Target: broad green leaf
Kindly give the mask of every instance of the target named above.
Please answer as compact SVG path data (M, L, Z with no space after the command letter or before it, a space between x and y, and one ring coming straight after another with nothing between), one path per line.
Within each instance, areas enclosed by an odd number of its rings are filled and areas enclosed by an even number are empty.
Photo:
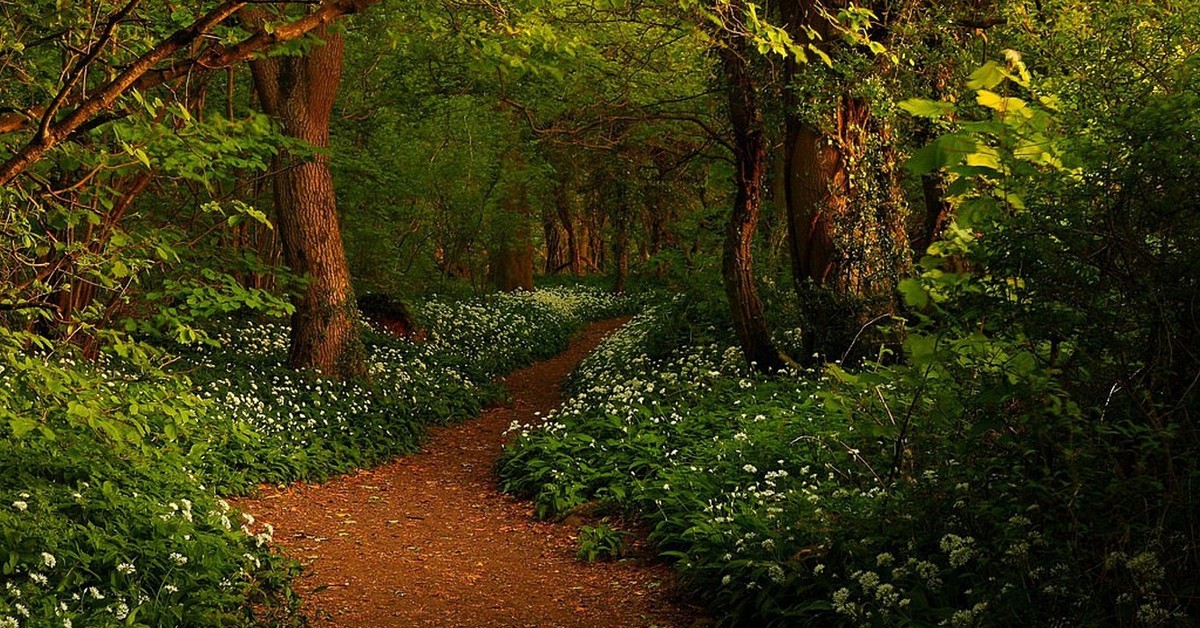
M954 111L954 106L950 103L925 99L914 98L901 101L898 105L899 107L910 114L918 117L930 119L939 119L945 117Z
M971 74L967 83L967 87L974 90L987 89L993 89L1007 78L1007 74L999 65L994 62L989 61Z
M977 150L977 141L968 135L951 133L941 136L932 143L914 153L906 163L905 167L915 174L920 175L961 164L966 157Z
M929 303L929 294L918 280L910 278L901 281L898 288L906 303L910 306L916 308L925 308Z
M1003 170L998 152L993 148L986 146L979 146L976 151L967 155L965 162L968 166L989 168L998 172Z
M15 417L10 420L10 426L15 437L21 438L38 427L40 422L27 417Z
M1005 97L988 90L984 89L977 92L977 101L979 104L997 111L1003 115L1014 113L1026 107L1027 103L1023 99L1012 97Z
M937 337L915 333L910 335L905 339L904 344L905 349L914 364L921 364L926 363L935 355L937 342Z

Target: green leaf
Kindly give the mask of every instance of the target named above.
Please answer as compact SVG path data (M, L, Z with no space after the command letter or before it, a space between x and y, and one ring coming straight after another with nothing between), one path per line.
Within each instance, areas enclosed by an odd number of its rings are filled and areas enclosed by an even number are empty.
M904 346L914 364L923 364L934 358L936 352L937 338L933 336L918 334L911 334L904 340Z
M33 430L38 428L39 422L31 418L25 417L15 417L10 420L10 426L15 437L21 438Z
M919 280L911 278L900 281L898 288L907 305L920 309L928 306L929 302L929 295Z
M999 153L993 148L986 146L979 146L976 151L967 155L965 162L968 166L987 168L999 172L1003 171Z
M977 151L977 142L971 136L962 134L947 134L939 137L932 143L914 153L905 165L913 174L920 175L961 164L967 155Z
M977 101L979 104L997 111L1003 115L1012 114L1025 108L1028 104L1023 99L1012 97L1005 97L985 89L977 91Z
M901 101L898 105L899 107L910 114L918 117L930 119L939 119L945 117L954 111L954 106L950 103L925 99L914 98Z
M1007 78L1007 73L999 65L990 61L971 73L966 87L973 90L988 89L993 89Z

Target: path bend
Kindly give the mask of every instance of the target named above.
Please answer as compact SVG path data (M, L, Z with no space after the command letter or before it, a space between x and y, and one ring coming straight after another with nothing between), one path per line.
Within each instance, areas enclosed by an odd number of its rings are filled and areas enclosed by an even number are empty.
M696 624L695 611L675 598L671 571L663 565L634 561L589 564L575 559L575 527L533 520L531 504L501 493L493 467L504 440L503 433L514 420L530 423L538 412L545 414L560 403L559 385L573 367L626 319L616 319L590 324L561 355L513 373L504 380L512 394L511 406L492 409L465 424L433 429L423 452L318 484L297 484L254 500L240 501L238 508L275 527L275 540L306 566L297 586L305 611L316 626L375 627L437 626L442 627L687 627Z

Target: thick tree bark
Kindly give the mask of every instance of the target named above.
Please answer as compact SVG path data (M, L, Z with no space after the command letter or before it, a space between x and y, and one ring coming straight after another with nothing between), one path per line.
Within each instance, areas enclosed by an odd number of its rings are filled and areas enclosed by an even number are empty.
M784 169L782 186L793 278L798 295L803 298L804 285L810 280L822 286L835 270L835 251L829 214L825 208L834 195L834 179L840 169L840 155L837 147L810 123L800 119L796 112L797 104L795 95L788 89L785 99L785 136L783 149ZM797 41L806 41L805 27L814 28L823 39L827 39L829 29L814 0L799 0L795 2L784 2L780 6L785 25ZM798 77L800 65L795 59L789 59L786 66L786 78L789 83Z
M293 300L296 310L292 318L291 342L288 363L293 368L315 370L326 376L342 379L363 377L366 373L355 302L341 236L332 179L327 155L319 154L306 158L284 153L276 157L274 185L275 215L286 262L293 271L309 277L306 287ZM344 45L342 36L329 28L317 32L325 42L301 56L277 56L251 62L257 92L266 112L281 121L285 134L321 149L329 147L329 123L343 64Z
M585 249L582 253L591 272L603 274L607 271L606 247L604 240L604 231L608 216L607 212L596 209L598 203L592 203L584 216L583 230L581 243L585 245Z
M837 145L812 125L799 120L794 116L788 116L785 144L786 195L787 219L794 280L800 285L810 280L822 286L841 277L842 273L833 236L838 217L849 211L848 175L841 151Z
M807 298L806 285L827 286L837 294L856 298L865 297L884 299L894 291L894 282L907 263L907 236L902 228L903 202L893 150L888 147L892 135L887 121L874 118L868 101L850 94L843 95L829 118L817 121L801 118L795 98L790 91L786 104L786 129L784 150L786 182L784 186L793 274L799 298ZM823 42L831 42L829 24L814 0L781 4L787 28L798 41L805 41L805 27L815 29ZM794 60L787 65L788 81L798 78L800 69Z
M522 245L517 244L504 246L493 249L489 265L491 283L499 290L510 292L521 290L532 291L534 287L533 274L533 253L532 244L527 242Z
M569 267L569 255L566 245L566 236L553 210L548 208L543 211L542 218L544 249L543 275L555 275Z
M723 253L722 274L735 329L745 357L752 367L760 371L775 371L785 366L780 354L773 344L766 324L763 305L755 285L752 250L755 230L761 210L764 177L767 165L762 115L757 99L757 90L748 68L744 47L730 44L722 49L721 54L727 81L729 113L733 134L736 194L733 208L727 226Z

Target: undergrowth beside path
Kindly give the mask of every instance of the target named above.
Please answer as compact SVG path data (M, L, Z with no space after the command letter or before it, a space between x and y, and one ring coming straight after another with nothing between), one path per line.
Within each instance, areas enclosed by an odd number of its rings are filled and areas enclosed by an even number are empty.
M1032 426L1004 433L972 427L973 414L945 425L932 420L963 406L995 399L965 387L998 381L1013 392L1021 381L1002 361L994 373L976 366L971 380L965 373L912 377L930 371L905 365L865 367L853 373L836 365L770 377L752 376L731 338L722 335L683 298L641 314L591 354L568 379L569 399L543 422L513 426L518 436L498 463L504 489L533 499L539 515L551 519L581 512L611 516L604 526L637 517L651 528L651 539L723 624L755 626L1045 625L1056 617L1070 625L1187 625L1187 617L1173 597L1195 584L1171 576L1178 563L1147 530L1127 522L1107 530L1082 527L1105 502L1124 508L1148 487L1121 483L1099 468L1092 476L1033 464ZM1120 440L1090 442L1076 433L1074 447L1122 446ZM595 526L589 550L618 533ZM906 407L917 419L896 440ZM1088 504L1074 500L1072 490L1094 497Z
M297 583L305 612L319 626L551 626L589 628L650 626L686 628L693 625L693 611L674 602L670 569L660 563L647 565L637 561L591 565L575 559L574 526L533 520L528 503L500 493L492 468L511 421L529 421L558 403L557 383L620 319L590 324L565 353L516 372L504 378L512 401L463 424L434 428L422 452L319 484L300 484L269 491L262 498L237 502L238 507L273 525L286 550L305 561L305 574Z
M571 333L587 321L628 310L631 302L595 291L565 288L461 303L431 301L418 308L431 340L421 344L369 333L371 382L344 385L283 369L285 330L279 322L225 322L209 330L220 346L172 346L175 357L144 353L103 355L94 363L71 357L69 345L38 357L6 354L0 367L3 407L9 429L0 440L0 528L4 565L0 581L0 626L89 626L138 625L221 626L288 621L293 564L272 553L272 529L231 511L218 496L240 493L258 484L321 478L417 449L426 426L468 419L499 394L491 378L563 350Z

